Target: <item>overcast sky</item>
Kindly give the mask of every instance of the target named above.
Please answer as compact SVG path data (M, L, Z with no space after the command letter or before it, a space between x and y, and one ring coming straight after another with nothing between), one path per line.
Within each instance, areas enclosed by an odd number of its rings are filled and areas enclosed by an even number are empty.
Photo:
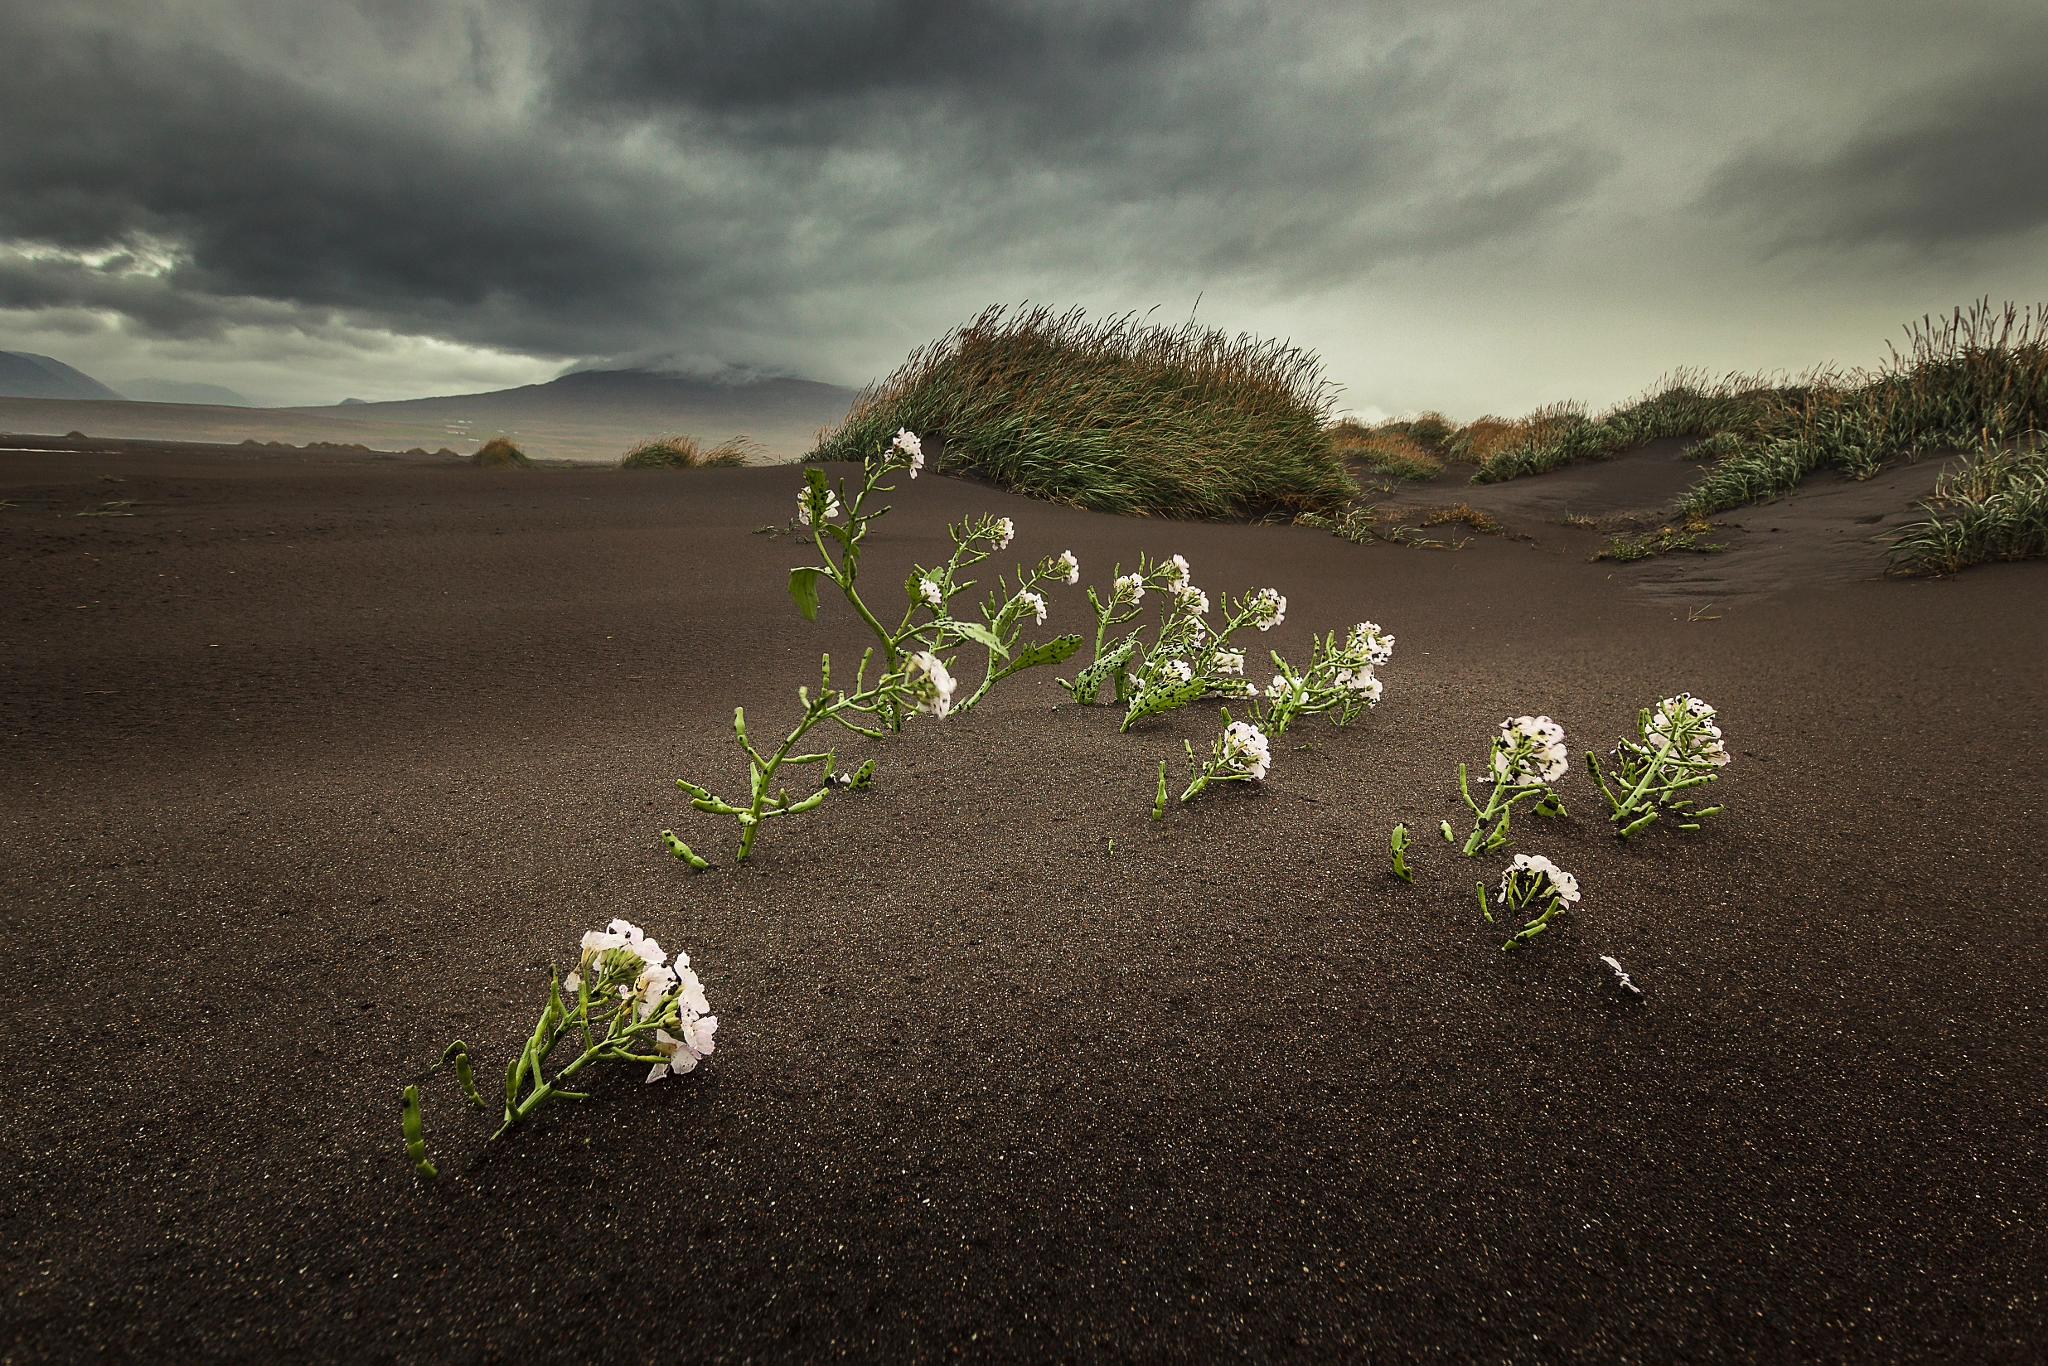
M670 0L446 4L70 0L0 8L0 348L48 353L112 383L143 376L215 382L279 403L391 398L502 387L593 364L783 373L860 385L987 303L1025 301L1160 315L1288 338L1321 354L1349 409L1517 412L1560 397L1613 402L1679 365L1750 369L1877 361L1906 320L1984 295L2033 303L2048 293L2048 4L2025 2L1310 3Z

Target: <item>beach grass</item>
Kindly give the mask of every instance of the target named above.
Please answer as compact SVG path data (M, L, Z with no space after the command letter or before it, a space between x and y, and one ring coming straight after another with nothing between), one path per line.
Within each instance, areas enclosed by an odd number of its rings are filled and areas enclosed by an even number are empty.
M997 306L912 353L897 371L861 393L847 419L804 458L808 461L857 460L873 454L902 427L925 438L928 455L947 470L971 472L1022 493L1098 512L1202 520L1285 520L1306 512L1341 513L1357 492L1325 428L1330 389L1317 356L1287 343L1187 325L1154 326L1133 315L1090 321L1078 308L1061 314L1045 307L1012 312Z
M514 443L507 437L493 437L484 443L470 458L470 463L485 468L526 468L532 465L531 459Z
M741 436L708 447L696 438L681 434L667 434L643 440L621 457L620 468L641 469L738 468L750 464L749 443Z
M2010 447L1986 439L1978 454L1961 469L1945 470L1937 480L1933 495L1920 505L1928 517L1903 529L1892 547L1891 567L1896 573L1949 574L1976 562L2048 557L2048 454L2037 431L2022 446Z

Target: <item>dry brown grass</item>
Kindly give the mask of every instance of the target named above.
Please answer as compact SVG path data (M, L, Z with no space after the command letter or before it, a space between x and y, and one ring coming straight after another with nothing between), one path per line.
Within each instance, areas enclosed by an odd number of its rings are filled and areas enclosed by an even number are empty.
M508 438L500 436L489 439L470 458L470 463L485 468L523 468L531 466L531 460L519 447Z

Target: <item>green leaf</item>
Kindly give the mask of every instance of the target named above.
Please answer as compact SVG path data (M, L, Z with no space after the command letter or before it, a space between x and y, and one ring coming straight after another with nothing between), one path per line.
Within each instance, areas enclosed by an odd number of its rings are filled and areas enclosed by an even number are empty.
M1030 668L1059 663L1073 655L1083 643L1080 635L1065 635L1049 641L1035 643L1016 652L996 676L1000 679Z
M1007 658L1010 652L1000 639L985 627L964 621L950 620L943 624L943 631L953 632L964 639L974 641L985 646L999 658Z
M799 610L807 620L815 621L818 604L817 580L820 572L815 566L791 569L788 590Z

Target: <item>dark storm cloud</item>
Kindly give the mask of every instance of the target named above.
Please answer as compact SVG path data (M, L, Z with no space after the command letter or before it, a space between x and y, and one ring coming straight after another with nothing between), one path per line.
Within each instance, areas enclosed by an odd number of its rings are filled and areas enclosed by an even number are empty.
M2034 229L2048 222L2048 86L2035 68L1974 75L1964 82L1899 100L1868 127L1835 148L1803 156L1761 149L1741 157L1716 176L1704 198L1711 208L1755 219L1777 245L1865 246L1884 242L1926 247L1971 243Z
M850 5L624 2L428 10L382 4L327 10L247 5L165 16L110 7L9 7L0 17L0 44L15 57L0 96L0 238L91 253L162 250L173 263L150 274L117 261L0 257L0 307L111 309L146 331L192 336L294 307L367 325L555 356L643 352L711 333L797 331L811 294L1011 277L1203 283L1221 273L1289 289L1356 275L1375 263L1519 233L1590 194L1612 163L1598 136L1505 129L1443 83L1444 48L1397 26L1375 47L1368 14L1336 27L1370 55L1326 63L1289 18L1183 0L1077 7L918 0Z

